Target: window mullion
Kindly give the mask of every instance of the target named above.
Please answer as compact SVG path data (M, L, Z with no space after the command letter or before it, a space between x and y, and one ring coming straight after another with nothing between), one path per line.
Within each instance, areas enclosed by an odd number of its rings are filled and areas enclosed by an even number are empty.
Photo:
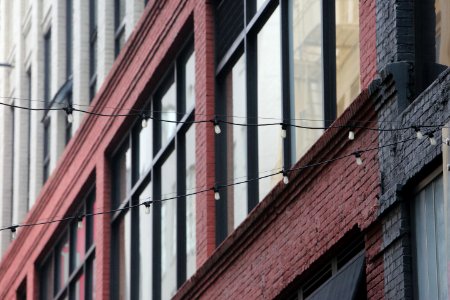
M335 1L328 1L325 6L322 2L322 16L323 28L322 32L323 46L323 66L324 86L323 93L325 126L329 126L336 117L336 34L335 5Z

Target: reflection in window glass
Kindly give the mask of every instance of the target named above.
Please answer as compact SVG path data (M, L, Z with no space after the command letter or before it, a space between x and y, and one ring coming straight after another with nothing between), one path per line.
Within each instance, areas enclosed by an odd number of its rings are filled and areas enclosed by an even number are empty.
M153 122L149 121L146 128L142 128L139 134L139 173L140 177L150 168L152 161L152 153L153 147L152 132L153 128L152 127Z
M83 273L79 278L75 284L74 293L74 300L84 300L85 298L85 277Z
M196 207L195 203L196 199L196 195L186 196L186 261L187 259L186 273L188 278L195 272L196 268L196 210L195 212ZM196 180L195 165L196 161L195 156L195 123L186 133L186 189L188 194L196 191Z
M75 231L75 249L71 249L74 251L75 267L79 266L83 261L85 255L85 251L86 247L85 248L86 238L86 217L84 217L81 222L81 226L78 225L78 221L73 224L73 227Z
M441 64L445 65L450 66L450 1L446 0L435 0L436 22L436 61Z
M152 233L153 211L149 215L145 213L145 207L139 207L139 260L140 264L139 273L139 299L152 299L152 259L153 255L152 246ZM152 194L152 187L151 182L145 187L139 198L140 202L149 201Z
M303 119L296 121L297 125L317 127L323 126L323 121L318 122L313 120L324 120L323 93L323 67L322 22L321 13L322 9L321 0L290 0L292 15L293 25L292 35L293 47L292 51L293 77L293 87L295 99L295 104L294 113L295 119ZM321 131L296 128L295 132L296 158L299 159L318 138L322 133Z
M336 22L336 87L337 113L338 117L344 111L360 92L360 63L359 40L359 0L336 0L335 14Z
M161 100L161 119L164 120L176 121L177 117L176 112L176 92L175 83L173 83L164 95ZM176 123L161 122L161 145L165 145L169 139L174 133L176 129Z
M271 117L282 121L281 82L281 60L280 37L280 8L278 7L257 36L258 58L258 70L257 74L258 82L258 117ZM263 176L274 172L281 169L283 159L282 152L282 139L280 135L280 127L274 126L262 126L258 128L258 158L259 176ZM281 178L281 176L272 176L259 181L259 197L261 201L272 188ZM261 122L261 118L258 122L263 123L268 120Z
M130 267L131 259L130 261L131 241L131 225L130 214L128 211L120 221L118 231L118 248L119 255L118 259L119 271L119 299L130 299L130 283L131 271Z
M175 220L176 212L176 201L163 201L161 204L161 295L163 300L171 298L175 293L177 288L176 273L176 224ZM161 189L162 199L174 196L177 190L176 181L176 177L174 173L176 169L176 156L173 152L164 163L161 170Z
M118 191L118 195L114 195L114 203L116 207L124 200L131 190L132 185L131 170L131 150L129 146L128 146L123 154L118 157L117 165L115 167L115 171L114 180L117 185Z
M190 110L195 104L195 53L191 54L191 55L186 63L185 68L185 72L186 76L185 81L185 87L186 107L186 112L190 111Z
M61 242L59 250L57 252L57 268L58 266L57 275L58 273L57 282L57 289L55 290L59 291L67 282L69 274L69 240L66 236L62 242Z
M246 123L245 118L241 118L247 116L246 99L246 85L245 56L243 55L236 63L226 78L226 89L227 115L236 117L230 117L228 121L239 123ZM243 181L247 179L247 128L244 126L239 126L227 125L227 163L228 167L227 176L228 181ZM247 195L247 183L235 185L228 188L229 224L235 228L244 220L248 212Z

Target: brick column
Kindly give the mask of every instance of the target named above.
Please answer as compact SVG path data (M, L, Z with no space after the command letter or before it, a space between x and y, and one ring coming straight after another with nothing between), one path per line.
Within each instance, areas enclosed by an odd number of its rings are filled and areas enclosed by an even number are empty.
M199 115L210 115L214 114L215 100L215 67L214 44L214 31L213 6L211 1L198 1L194 10L194 35L195 51L196 73L196 113ZM196 226L197 248L197 267L201 266L213 252L215 248L215 202L213 192L201 193L196 196L196 211L197 221ZM197 173L196 181L198 187L208 188L214 185L215 172L214 147L214 132L212 124L206 123L196 124L196 162Z
M359 9L360 19L360 64L361 84L361 88L363 89L367 88L370 83L374 78L377 72L376 65L376 57L377 53L376 44L376 0L361 0Z
M110 261L111 239L111 214L104 214L94 217L96 250L95 269L95 279L96 299L110 299ZM94 211L102 211L110 209L111 197L111 171L106 157L101 152L96 159L97 163L96 170L96 198Z

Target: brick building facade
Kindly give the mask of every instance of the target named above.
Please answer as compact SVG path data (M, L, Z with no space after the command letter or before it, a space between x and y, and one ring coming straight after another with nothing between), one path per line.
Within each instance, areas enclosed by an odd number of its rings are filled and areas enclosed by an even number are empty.
M107 67L97 68L99 87L87 111L127 116L104 117L76 112L73 134L41 189L36 186L36 201L27 214L25 210L15 224L32 224L69 217L66 221L17 228L17 238L8 246L0 266L0 299L291 299L448 299L447 274L450 236L446 232L448 201L448 147L442 143L449 134L441 127L449 121L450 73L450 36L447 27L450 17L450 6L447 0L407 1L337 0L332 4L319 0L264 1L238 0L149 1L108 73ZM85 76L73 67L73 105L89 97L87 81L81 93L75 82ZM112 57L113 25L99 31L98 44ZM3 164L0 184L11 184L8 165ZM14 219L2 223L3 235L9 240ZM44 83L31 82L37 98L44 94ZM45 41L44 24L36 23L37 33ZM108 16L108 1L99 1ZM121 35L120 22L116 24L116 38ZM90 1L74 1L82 8ZM84 61L73 54L75 65ZM5 117L2 128L6 128L11 120ZM417 130L426 137L416 140ZM221 133L215 133L215 125L220 125ZM354 163L359 154L363 164Z

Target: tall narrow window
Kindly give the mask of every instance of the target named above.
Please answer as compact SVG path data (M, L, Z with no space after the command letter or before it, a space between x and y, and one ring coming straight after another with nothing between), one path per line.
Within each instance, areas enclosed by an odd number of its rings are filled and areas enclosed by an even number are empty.
M326 127L350 105L360 92L359 61L359 0L334 0L330 2L319 0L232 0L216 2L216 27L221 37L216 55L219 59L216 71L219 91L216 103L216 115L238 123L258 124L277 123L281 126L249 126L241 130L238 126L226 126L225 133L216 138L217 169L216 182L242 181L246 178L263 177L289 168L304 155L323 132L298 128L288 125L296 125L312 127ZM246 214L262 200L280 180L282 176L276 175L249 182L241 188L227 188L224 192L227 199L216 201L217 243L221 242L231 230L243 220ZM234 81L241 64L243 72L239 83ZM233 161L239 158L241 162L236 166ZM245 16L240 15L241 11L245 12Z
M120 211L113 216L113 229L112 236L113 244L111 257L113 269L111 290L114 299L169 299L183 283L196 270L195 211L195 195L185 195L196 191L195 148L195 123L193 125L195 104L195 57L190 44L187 49L180 54L159 87L151 96L144 110L146 114L159 121L148 119L146 123L140 120L130 130L128 135L112 159L113 207L127 209L126 216ZM184 121L180 124L172 123L178 121Z
M30 181L31 175L31 125L32 127L31 118L31 110L28 110L28 114L27 121L28 119L27 128L27 154L28 152L27 159L27 175L26 182L27 194L26 192L27 198L27 210L31 210L30 209L32 205L32 201L35 199L30 199L30 192L31 190L30 185L31 179ZM28 99L32 99L32 79L31 68L26 72L27 78L27 86L28 90L27 93L27 97ZM31 101L29 103L29 109L32 106Z
M91 217L85 217L81 221L73 220L65 227L59 230L63 234L56 242L41 266L39 272L39 299L44 300L55 299L85 299L90 300L95 299L94 284L93 286L94 276L95 248L92 238L94 234ZM91 191L82 201L83 205L80 209L71 215L80 214L92 213L95 205L94 191Z
M257 105L258 123L266 123L267 119L263 118L272 118L276 120L282 120L281 77L281 56L280 35L281 31L280 20L280 9L277 8L257 36L258 57L257 55L258 71L257 75L258 85L257 92L258 98ZM260 176L270 174L280 170L283 166L283 148L282 139L280 136L280 128L275 126L263 126L258 128L258 169ZM261 201L280 179L280 176L273 176L259 180L259 200Z
M360 66L359 35L359 0L335 0L335 7L336 35L336 87L337 109L337 114L340 115L356 97L360 91Z
M91 102L94 97L97 90L97 0L89 0L89 78L90 76L89 85L89 98Z
M115 6L115 56L117 57L120 51L125 43L125 32L126 20L125 16L126 4L125 0L114 0Z
M414 255L415 265L414 271L416 282L416 293L417 299L448 299L447 262L446 254L445 217L444 202L443 179L442 174L419 191L414 200L412 209L413 223Z
M445 65L450 66L450 5L449 1L445 0L435 0L436 25L435 29L436 39L436 61L441 64Z
M52 76L51 71L51 59L52 55L51 50L52 39L51 36L51 28L47 33L44 38L44 94L45 108L49 108L51 103L50 99L51 95L51 80ZM44 131L44 146L43 169L43 176L44 182L48 179L50 171L50 115L46 114L43 121Z

